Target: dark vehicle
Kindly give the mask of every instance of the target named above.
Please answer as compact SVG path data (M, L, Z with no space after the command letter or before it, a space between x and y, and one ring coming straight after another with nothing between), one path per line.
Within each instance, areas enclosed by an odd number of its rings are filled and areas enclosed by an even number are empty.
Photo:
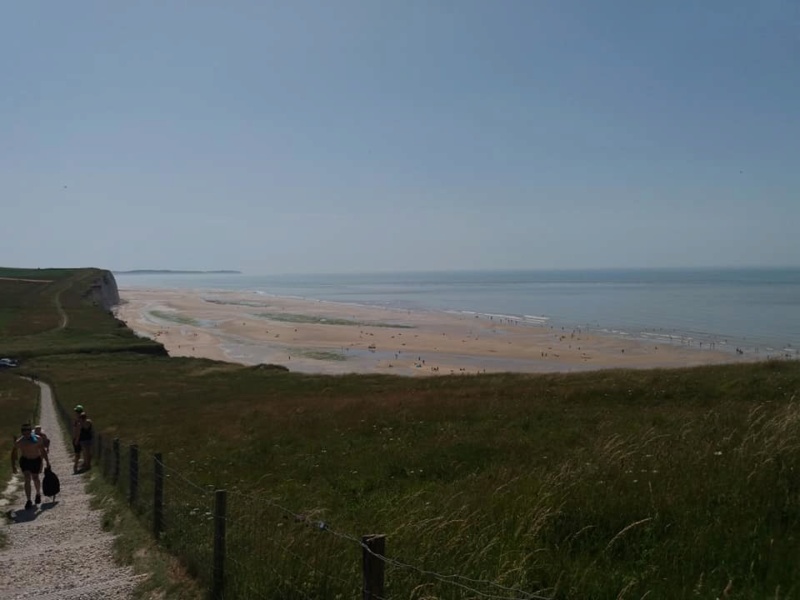
M20 366L17 361L13 359L9 358L0 358L0 369L5 368L12 368Z

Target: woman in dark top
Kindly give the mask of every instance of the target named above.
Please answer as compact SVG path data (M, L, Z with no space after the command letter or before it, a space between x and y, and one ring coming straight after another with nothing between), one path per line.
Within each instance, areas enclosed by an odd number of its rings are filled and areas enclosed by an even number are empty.
M82 421L80 417L84 413L84 409L82 405L76 405L74 409L75 415L72 422L72 439L74 455L73 473L77 473L78 469L78 464L82 453L79 439Z
M83 470L91 470L93 433L93 426L92 422L84 411L79 417L80 424L78 442L81 448L83 459Z

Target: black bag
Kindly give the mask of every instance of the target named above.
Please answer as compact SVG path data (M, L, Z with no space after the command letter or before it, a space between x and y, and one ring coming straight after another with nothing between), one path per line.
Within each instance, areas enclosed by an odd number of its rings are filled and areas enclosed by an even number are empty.
M43 495L51 497L54 501L56 496L60 491L60 480L50 467L46 467L44 471L44 477L42 483L42 489Z

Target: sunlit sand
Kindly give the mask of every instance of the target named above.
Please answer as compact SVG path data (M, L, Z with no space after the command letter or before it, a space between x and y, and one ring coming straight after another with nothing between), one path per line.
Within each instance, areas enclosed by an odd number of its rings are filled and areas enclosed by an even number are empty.
M121 289L122 304L116 314L137 333L160 341L172 356L193 356L249 364L270 363L284 365L293 371L316 373L379 373L413 375L473 374L487 372L560 372L615 368L677 367L732 362L745 360L731 353L676 344L653 342L597 334L540 321L527 321L498 316L398 310L240 292L147 289Z

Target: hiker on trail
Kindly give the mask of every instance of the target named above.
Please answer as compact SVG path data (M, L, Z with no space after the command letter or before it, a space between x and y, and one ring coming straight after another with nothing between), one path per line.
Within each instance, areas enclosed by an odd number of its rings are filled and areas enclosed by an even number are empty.
M82 451L83 460L82 469L85 471L91 469L93 433L93 424L86 412L82 412L79 417L80 424L78 438L78 445ZM77 470L78 455L76 455L75 464L75 469Z
M35 436L41 439L45 449L49 455L50 440L48 436L42 431L42 426L37 424L34 428L34 432Z
M80 416L85 413L83 406L79 404L75 406L74 411L75 415L72 424L72 438L74 454L74 461L73 472L77 473L78 465L82 451L80 442L81 422Z
M21 431L22 435L15 441L11 456L13 474L17 474L17 460L19 455L19 467L24 477L24 487L27 501L24 509L29 510L35 505L31 500L31 479L36 490L35 504L41 504L41 487L39 476L42 470L43 460L50 467L49 457L42 441L32 431L31 424L22 424Z

